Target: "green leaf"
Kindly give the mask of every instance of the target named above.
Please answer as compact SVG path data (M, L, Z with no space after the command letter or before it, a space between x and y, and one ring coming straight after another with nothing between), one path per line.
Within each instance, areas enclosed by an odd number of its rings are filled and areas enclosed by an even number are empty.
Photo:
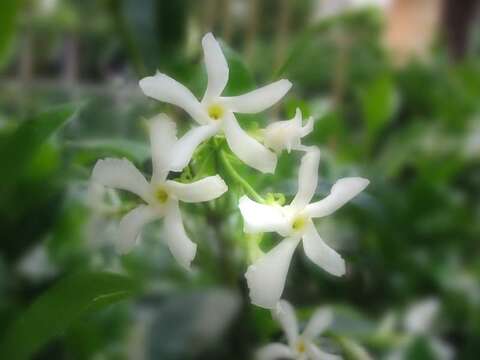
M3 358L13 360L29 358L43 346L69 328L74 322L87 313L99 310L107 306L128 298L138 292L139 287L131 278L121 275L103 272L89 272L70 276L62 280L42 295L7 329L5 337L0 345L0 352Z
M30 163L43 144L49 139L51 135L69 120L74 113L74 109L72 105L63 105L42 113L37 116L22 123L0 146L0 172L2 175L2 183L4 186L14 182L17 177L21 175Z
M0 68L5 64L6 59L9 52L15 30L17 16L20 0L2 0L0 3Z
M363 115L370 138L372 138L389 123L397 107L397 98L392 79L387 75L382 75L378 77L364 89L360 94L360 98L362 107Z

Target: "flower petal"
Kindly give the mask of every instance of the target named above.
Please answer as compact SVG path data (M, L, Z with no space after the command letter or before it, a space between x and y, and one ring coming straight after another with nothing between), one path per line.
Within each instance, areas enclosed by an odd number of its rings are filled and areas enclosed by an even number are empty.
M295 149L301 145L302 119L300 110L297 108L295 117L289 120L276 121L268 125L263 131L264 138L263 143L268 147L272 149L279 154L282 150L286 149L289 154L292 149Z
M156 75L147 77L140 80L139 85L145 95L154 99L181 107L183 109L196 121L201 124L205 124L209 122L208 116L199 102L191 92L183 85L165 74L157 73Z
M165 183L166 187L170 191L181 201L192 203L214 200L219 197L229 189L223 180L219 175L202 178L201 180L190 183L182 183L170 180Z
M221 100L228 108L234 112L243 113L258 113L272 106L276 103L288 92L292 85L290 81L283 79L270 84L247 93L242 95L231 97L222 97Z
M202 101L220 96L228 81L229 73L228 65L219 43L215 38L212 33L207 33L202 40L202 44L205 62L208 78L208 83L204 98Z
M187 235L184 228L179 206L177 201L171 201L166 210L164 222L165 239L172 254L181 265L186 268L189 269L191 261L194 259L196 252L197 245L192 242Z
M189 163L195 150L201 143L209 138L217 132L219 128L218 124L211 124L207 125L204 125L192 128L179 139L175 145L172 152L173 158L171 164L171 170L176 171L182 171Z
M257 352L255 358L257 360L269 360L290 359L294 359L295 355L291 349L287 346L283 344L279 343L273 343L260 348Z
M159 182L163 182L166 178L170 169L170 162L171 164L173 154L172 149L176 142L176 124L165 114L159 114L150 121L149 126L150 138L152 155L152 170L153 168L152 182L156 183Z
M455 358L455 352L452 346L448 343L444 341L439 338L433 336L429 336L427 341L428 341L431 348L436 356L436 359L441 360L451 360Z
M272 312L274 317L281 325L287 337L290 346L294 346L295 343L298 337L298 325L296 315L294 309L291 304L284 300L280 300L278 304L276 309Z
M263 308L274 309L282 294L284 287L288 270L293 253L300 239L292 238L286 238L277 245L253 264L249 266L245 275L250 291L250 296L252 303Z
M320 156L320 152L318 148L314 147L312 149L308 150L302 158L298 176L298 190L296 195L291 204L294 207L298 209L302 209L310 202L314 195L318 182L318 171Z
M322 268L333 275L338 276L345 275L346 269L345 261L336 251L331 248L322 240L315 227L313 222L309 221L307 228L303 236L303 246L306 254L309 259Z
M436 316L437 317L440 310L440 303L438 299L434 298L429 298L415 303L408 308L404 316L404 326L406 330L410 333L417 334L427 334L433 327Z
M139 240L141 229L148 223L162 216L157 208L145 205L141 205L128 212L121 220L119 226L119 233L118 231L119 240L116 246L117 252L124 254L131 250Z
M365 189L370 182L366 179L358 177L351 177L349 178L344 178L337 181L333 186L329 195L323 199L307 206L307 211L310 216L315 217L321 217L326 216L334 212Z
M276 155L247 134L239 125L233 113L229 113L224 120L224 130L227 142L233 153L245 163L249 166L254 168L264 173L273 173L276 167L277 161Z
M316 345L312 344L308 344L307 347L307 352L310 360L340 360L344 359L341 356L327 353L319 349Z
M288 221L284 217L280 207L258 203L250 199L246 195L239 199L239 208L244 221L244 232L249 233L276 232L283 234L288 231L289 225Z
M331 323L333 319L333 314L330 308L320 308L313 314L304 331L303 334L304 337L312 340L322 333Z
M92 172L92 180L107 187L129 191L136 194L148 202L150 198L150 185L138 169L127 159L121 159L107 158L105 159L98 160Z
M314 119L313 117L309 117L306 122L305 124L301 129L301 137L304 137L312 132L314 127Z

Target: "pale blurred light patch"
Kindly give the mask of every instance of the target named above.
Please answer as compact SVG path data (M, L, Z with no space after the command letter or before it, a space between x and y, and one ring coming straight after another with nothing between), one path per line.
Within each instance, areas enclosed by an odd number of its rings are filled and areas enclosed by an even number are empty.
M33 281L40 282L46 279L54 277L57 274L58 270L55 266L50 260L45 245L42 243L37 245L32 248L22 257L17 266L17 269L20 274Z
M316 3L312 18L313 22L318 21L334 16L340 15L346 12L360 10L367 7L375 7L384 10L389 7L392 0L320 0Z
M425 334L429 332L433 325L433 323L440 310L440 304L438 299L434 298L430 298L414 304L407 310L404 321L404 325L407 330L408 331L415 334Z
M40 15L47 16L51 15L56 9L58 4L58 0L41 0L39 1L38 2L38 8Z
M385 33L384 34L384 45L391 55L393 63L398 66L402 66L414 59L426 62L429 58L431 46L440 24L443 0L393 0L387 12Z
M463 151L465 156L468 158L474 159L480 157L480 119L477 118L473 120L471 125L465 143Z

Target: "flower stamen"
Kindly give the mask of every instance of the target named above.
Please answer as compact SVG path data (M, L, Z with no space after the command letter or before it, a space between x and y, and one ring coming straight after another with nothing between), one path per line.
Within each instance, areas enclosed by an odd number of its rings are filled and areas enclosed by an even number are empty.
M168 200L169 196L167 192L164 188L160 187L155 191L155 198L162 204L163 204Z
M222 118L225 112L225 110L221 105L217 104L213 104L208 107L208 114L210 118L214 120L218 120Z
M304 216L300 215L295 218L292 223L292 229L295 231L299 231L303 229L306 226L307 222L307 218Z
M296 346L295 346L298 353L301 354L305 353L306 349L306 345L303 339L299 339L296 344Z

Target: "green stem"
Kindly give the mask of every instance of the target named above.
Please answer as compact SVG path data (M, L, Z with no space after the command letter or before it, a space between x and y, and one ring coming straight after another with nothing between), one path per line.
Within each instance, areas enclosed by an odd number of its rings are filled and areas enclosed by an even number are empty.
M220 158L225 168L229 174L238 184L242 186L246 193L252 197L256 201L260 203L266 203L262 196L259 195L253 188L234 168L228 159L226 152L220 149Z

